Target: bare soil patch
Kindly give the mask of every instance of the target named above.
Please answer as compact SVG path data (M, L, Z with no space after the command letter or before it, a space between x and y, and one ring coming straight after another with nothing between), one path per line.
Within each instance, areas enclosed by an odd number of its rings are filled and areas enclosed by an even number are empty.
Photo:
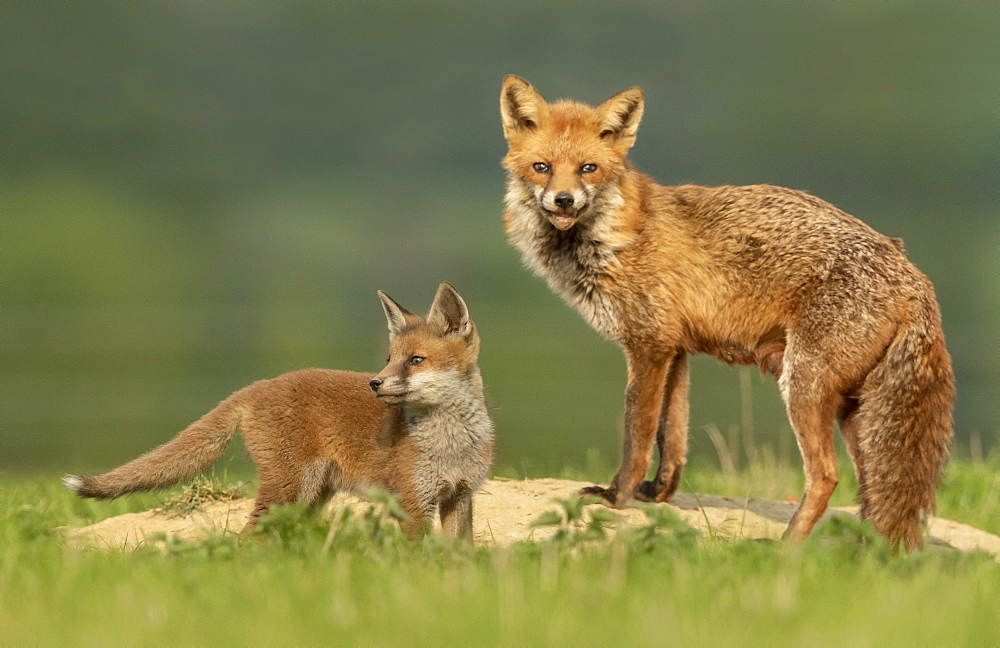
M486 482L474 501L475 518L474 531L476 543L486 546L506 546L518 541L537 541L550 537L556 530L552 527L533 527L532 523L547 511L560 509L553 500L575 497L579 489L589 483L557 479L512 480L494 479ZM252 507L252 498L204 503L201 508L181 515L159 509L113 517L86 527L68 529L68 539L73 546L109 549L130 549L147 542L157 533L189 540L198 540L210 534L236 533L243 527ZM686 523L703 534L726 538L779 538L796 507L796 503L768 500L730 498L707 494L677 493L672 503L656 505L670 508ZM929 543L965 551L980 550L992 553L1000 563L1000 537L964 524L940 518L933 518L928 525ZM619 518L613 529L648 524L646 514L636 508L615 511ZM367 503L347 495L338 495L328 504L327 510L340 506L367 507ZM855 507L830 509L825 516L855 514Z

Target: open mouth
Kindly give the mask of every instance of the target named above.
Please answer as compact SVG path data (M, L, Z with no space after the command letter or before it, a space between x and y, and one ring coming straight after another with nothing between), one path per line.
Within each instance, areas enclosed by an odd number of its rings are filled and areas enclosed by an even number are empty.
M408 393L408 392L389 393L385 392L379 392L375 394L378 401L388 404L392 404L404 402Z
M578 219L578 215L564 212L548 212L547 215L550 222L553 226L560 230L566 230L575 225Z

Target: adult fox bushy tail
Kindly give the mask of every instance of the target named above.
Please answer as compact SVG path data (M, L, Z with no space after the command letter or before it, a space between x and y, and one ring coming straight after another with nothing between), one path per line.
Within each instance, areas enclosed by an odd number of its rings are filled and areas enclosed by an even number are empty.
M403 528L412 537L427 531L436 510L446 537L472 538L472 498L485 479L492 463L493 428L485 403L483 384L477 362L480 340L465 303L452 286L441 283L427 319L412 314L379 291L391 335L388 364L378 375L310 368L257 382L236 392L167 443L103 475L69 475L64 480L66 487L84 497L111 499L124 494L169 486L197 474L217 461L236 432L242 429L245 445L258 470L260 483L245 533L273 506L302 500L316 507L337 490L359 492L378 486L396 494L410 519Z
M947 456L952 433L953 378L949 358L946 352L936 303L928 299L915 304L910 320L899 330L882 359L867 376L859 391L862 397L855 410L841 418L842 433L855 437L850 443L859 481L860 517L869 520L890 539L900 539L907 549L922 545L921 523L924 514L933 511L935 499L934 489Z
M805 494L785 533L788 538L805 538L824 511L838 481L833 436L837 420L860 482L861 515L894 543L912 549L922 544L921 519L934 508L934 492L952 437L953 378L932 285L907 259L901 245L813 195L769 185L740 187L662 186L637 171L628 160L645 106L642 89L628 88L595 108L572 101L547 102L526 80L510 75L503 80L500 102L503 131L510 147L503 163L508 175L504 217L507 235L529 266L601 333L621 345L629 362L622 465L609 486L584 489L614 506L624 506L633 498L667 502L677 489L687 450L689 353L708 353L728 363L754 365L777 378L804 462ZM660 454L655 479L643 482L655 442Z

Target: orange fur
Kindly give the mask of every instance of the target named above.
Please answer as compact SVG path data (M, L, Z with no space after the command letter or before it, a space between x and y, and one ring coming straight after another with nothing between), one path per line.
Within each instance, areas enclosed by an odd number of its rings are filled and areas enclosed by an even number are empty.
M861 514L893 542L911 549L922 545L921 517L933 509L935 488L952 438L953 375L940 324L939 311L931 283L906 259L900 240L887 238L824 201L799 191L764 185L741 187L662 186L635 170L625 155L633 144L644 107L641 88L626 89L595 109L573 101L547 102L522 78L507 76L501 90L501 116L509 150L503 161L508 177L504 219L508 238L522 253L526 263L600 332L621 345L629 362L622 465L608 488L587 488L613 506L625 506L631 498L668 501L676 489L685 460L688 416L688 353L708 353L728 363L753 365L777 377L803 457L807 485L801 503L786 532L788 538L805 538L825 509L838 480L833 441L834 419L839 421L859 478ZM643 483L655 440L660 456L656 478Z
M486 477L492 461L493 435L478 367L479 336L462 299L450 284L441 284L427 320L409 312L379 292L391 333L388 365L378 375L310 368L257 382L236 392L169 442L104 475L69 475L63 482L80 496L107 499L129 493L168 486L194 475L215 463L239 428L261 479L255 505L244 531L248 531L274 505L305 501L316 507L337 489L358 492L379 486L396 494L410 519L403 527L412 538L428 530L436 508L446 536L472 538L472 497Z

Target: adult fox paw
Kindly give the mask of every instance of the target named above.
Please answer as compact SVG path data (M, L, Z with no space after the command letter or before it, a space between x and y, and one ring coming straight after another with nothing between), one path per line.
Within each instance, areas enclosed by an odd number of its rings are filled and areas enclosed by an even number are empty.
M579 494L582 497L595 496L601 498L603 504L612 508L623 508L627 502L627 498L621 498L617 489L600 487L595 485L580 489Z
M663 483L656 480L648 480L642 482L637 488L634 496L636 500L647 502L667 502L672 499L673 493Z

